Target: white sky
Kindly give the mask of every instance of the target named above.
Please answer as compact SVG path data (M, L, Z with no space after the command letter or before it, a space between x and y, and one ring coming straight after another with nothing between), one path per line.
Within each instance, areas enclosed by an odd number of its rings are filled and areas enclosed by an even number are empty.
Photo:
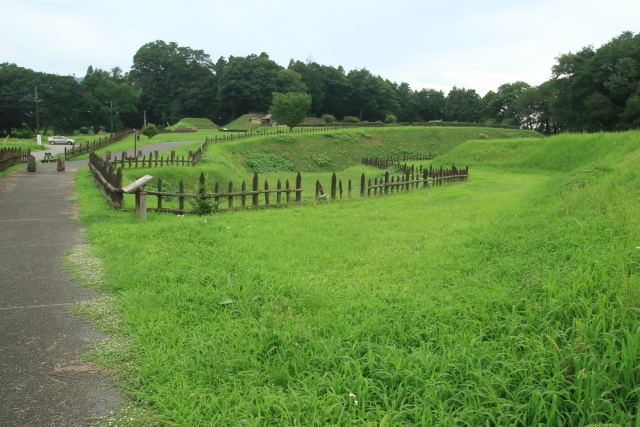
M107 70L117 66L128 72L134 54L144 43L160 40L203 50L215 61L221 56L242 56L265 51L279 64L286 66L291 58L304 61L310 54L317 63L336 66L341 65L347 70L364 68L395 82L407 81L414 89L430 87L447 91L453 86L474 88L482 95L504 83L520 80L536 85L548 80L555 57L591 44L598 47L624 31L640 32L640 0L555 0L437 1L325 0L312 2L301 0L242 1L220 0L199 1L135 0L0 0L3 19L0 28L0 62L10 62L39 71L67 75L84 76L88 65Z

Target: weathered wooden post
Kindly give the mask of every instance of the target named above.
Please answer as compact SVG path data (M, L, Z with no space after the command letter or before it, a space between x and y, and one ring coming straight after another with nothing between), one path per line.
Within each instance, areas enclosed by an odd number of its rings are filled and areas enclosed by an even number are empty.
M228 207L229 209L233 209L233 197L231 194L233 191L233 183L230 179L229 183L228 188L229 197L228 195Z
M65 161L63 157L58 157L57 162L57 171L60 172L65 171Z
M162 209L162 205L163 201L162 199L162 195L158 194L157 199L158 209ZM160 177L158 180L158 193L161 193L162 191L162 180Z
M245 195L246 189L246 184L244 180L243 179L241 186L241 194L242 192L241 200L241 204L244 208L246 205L246 193Z
M281 203L281 189L282 191L281 181L282 180L278 179L277 184L277 191L276 196L277 200L276 201L279 206Z
M289 204L290 202L290 184L288 179L287 178L285 186L286 190L286 203Z
M269 186L267 180L265 180L264 188L265 192L265 204L268 205L270 204L270 199Z
M179 197L179 209L180 213L184 213L184 198L181 194ZM183 180L180 180L179 185L179 192L180 194L184 193L184 184Z
M254 173L253 182L252 206L258 206L258 200L259 202L258 196L259 196L258 192L259 186L258 181L258 177L257 173Z
M149 175L145 175L145 176L124 187L121 191L125 193L135 193L135 211L141 220L147 220L147 194L143 187L146 184L151 181L153 177ZM119 196L123 196L120 193ZM119 173L121 170L119 168Z
M301 184L302 186L302 180L300 172L298 172L296 179L296 202L301 202L301 197L302 189Z
M388 189L389 189L388 185L389 181L389 173L387 170L385 173L384 183L385 185L384 190L385 194L388 194Z
M336 182L337 178L335 172L332 174L331 183L331 199L334 200L336 199Z
M366 174L362 173L361 178L361 192L360 190L361 197L364 197L365 191L365 175Z

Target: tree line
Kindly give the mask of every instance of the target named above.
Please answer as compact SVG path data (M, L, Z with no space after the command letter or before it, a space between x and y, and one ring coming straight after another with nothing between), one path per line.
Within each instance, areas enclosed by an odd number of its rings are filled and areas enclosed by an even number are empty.
M566 131L613 131L640 127L640 35L624 32L599 48L588 46L575 53L570 52L557 57L549 80L536 87L522 81L507 83L481 97L474 89L453 87L448 93L434 89L413 90L407 82L396 83L373 74L365 68L346 71L342 68L319 64L309 57L306 61L292 60L284 67L271 60L267 54L223 57L214 62L204 51L159 40L145 44L134 55L131 70L126 73L117 67L109 71L89 67L81 83L72 77L37 72L7 63L0 64L0 130L9 133L13 129L25 132L36 128L35 86L38 90L40 129L68 133L83 127L111 131L111 120L115 131L125 127L141 127L143 110L149 123L161 125L176 122L185 117L205 117L223 125L245 113L269 111L274 92L285 93L292 92L305 93L311 96L310 114L317 117L327 113L336 117L354 116L363 121L379 121L391 114L404 122L439 120L509 124L550 134Z

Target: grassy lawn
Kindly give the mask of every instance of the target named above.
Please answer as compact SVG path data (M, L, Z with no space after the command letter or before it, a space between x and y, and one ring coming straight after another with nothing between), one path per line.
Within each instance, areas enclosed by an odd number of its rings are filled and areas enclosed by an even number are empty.
M47 149L48 145L46 145L46 138L43 138L44 145L38 146L36 140L17 138L11 138L7 139L2 137L0 140L0 149L5 148L19 148L23 150L31 149L31 151L42 151Z
M88 356L120 374L124 389L159 421L182 426L215 425L289 425L452 426L456 425L575 426L612 423L623 426L639 425L640 343L639 265L640 219L638 213L640 133L569 135L541 140L469 141L448 152L441 161L472 164L470 182L393 196L277 209L182 217L151 213L143 224L131 213L115 212L107 208L85 168L75 178L87 237L104 268L104 288L112 295L101 312L91 314L113 334L111 340L101 344ZM244 174L230 159L227 173Z

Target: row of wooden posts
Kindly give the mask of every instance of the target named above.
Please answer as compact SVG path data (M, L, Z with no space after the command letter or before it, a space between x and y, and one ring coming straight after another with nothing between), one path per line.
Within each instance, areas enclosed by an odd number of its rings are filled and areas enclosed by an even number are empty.
M389 127L395 127L408 126L409 123L388 124L380 123L371 123L367 124L340 125L310 125L297 127L292 130L277 128L273 130L257 131L246 131L242 130L234 132L244 132L233 134L234 130L229 130L230 134L224 134L220 136L206 137L212 143L220 143L230 141L234 141L253 137L278 135L283 134L298 134L324 132L335 130L344 130L370 128Z
M65 151L64 156L66 160L68 160L74 157L92 152L98 149L119 141L129 135L134 133L135 129L126 129L108 136L100 137L97 141L89 142L84 144L74 145L70 147L65 147Z
M18 164L22 163L26 163L31 155L30 149L24 151L19 148L2 148L0 151L0 171L3 171L12 166Z
M197 212L197 209L185 209L185 198L193 201L213 199L212 209L219 211L279 206L286 204L302 202L302 176L298 172L293 188L289 181L278 180L274 189L265 179L262 190L260 187L259 176L255 172L249 189L246 182L242 181L239 190L231 180L226 187L226 192L217 181L211 194L206 191L205 175L201 172L197 194L185 192L183 180L179 182L178 191L166 191L163 187L164 183L160 177L157 181L157 190L139 190L136 194L136 211L140 213L138 204L144 199L144 211L172 212L180 214ZM363 173L360 179L360 197L383 195L406 191L417 188L424 188L468 180L468 167L460 169L452 165L452 169L436 168L415 169L403 175L390 175L388 171L381 178L367 179ZM90 167L96 181L99 185L105 198L114 209L122 209L124 204L124 194L122 182L122 168L117 164L92 153L90 157ZM345 184L333 173L329 194L325 194L319 179L315 184L315 201L351 198L354 188L351 178ZM157 208L147 208L147 196L157 196ZM177 206L167 206L165 202L171 201L177 197Z

